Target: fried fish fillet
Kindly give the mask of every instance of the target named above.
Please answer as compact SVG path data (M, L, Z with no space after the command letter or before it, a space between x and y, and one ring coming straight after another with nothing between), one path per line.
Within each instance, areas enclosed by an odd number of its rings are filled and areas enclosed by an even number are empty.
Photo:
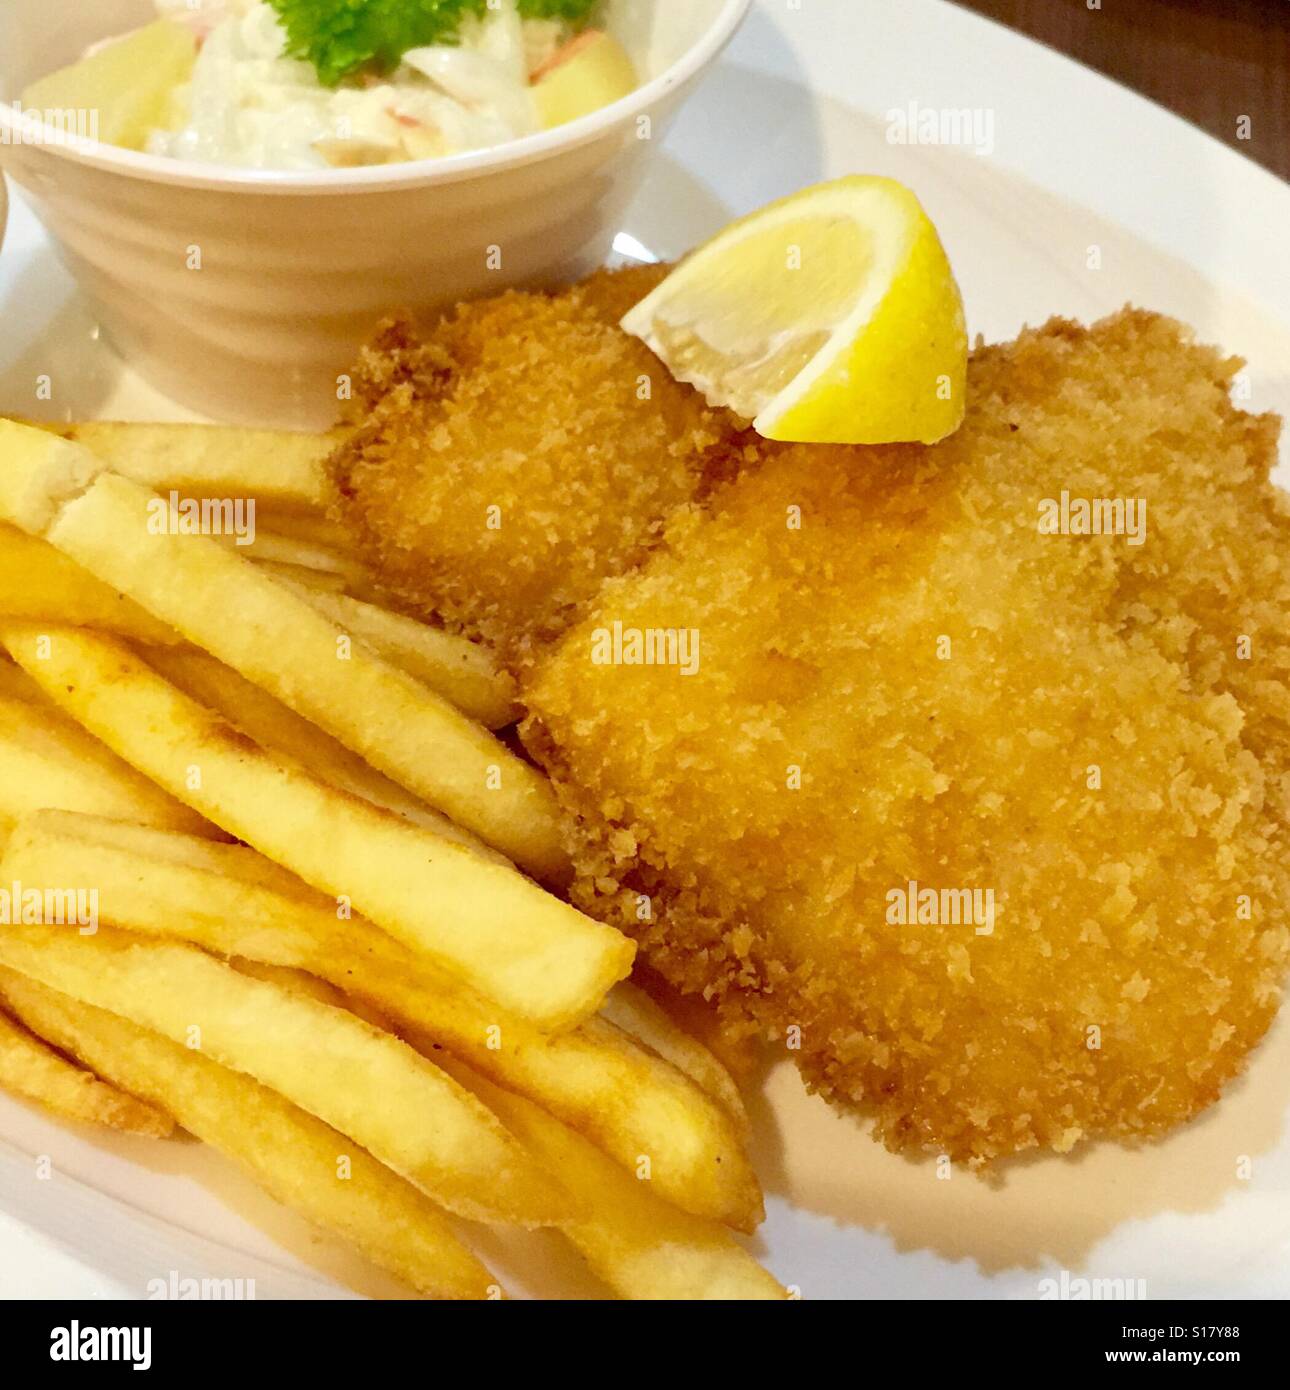
M651 966L677 989L714 1001L732 1037L755 1032L790 1050L810 1087L873 1116L886 1144L979 1164L1035 1147L1067 1152L1084 1138L1157 1136L1213 1102L1270 1024L1290 953L1285 831L1290 813L1290 513L1270 481L1279 422L1234 410L1228 392L1238 362L1196 345L1178 323L1130 310L1087 329L1062 320L972 355L967 423L942 445L851 449L768 445L673 382L611 324L638 284L603 277L559 297L509 296L464 310L423 342L385 343L371 357L371 411L336 471L386 580L424 609L501 645L523 671L528 717L521 732L569 808L577 905L636 934ZM1078 535L1081 502L1120 524L1122 534ZM478 519L492 499L505 520L494 535ZM653 400L635 401L631 383L651 373ZM664 664L629 664L645 650Z
M416 612L491 643L516 665L561 630L604 577L631 569L658 539L664 517L735 472L746 430L732 415L709 409L693 390L674 381L649 350L617 329L617 320L663 277L663 266L600 274L558 295L516 292L462 306L422 339L405 319L384 325L354 371L354 433L331 462L346 524L354 527L389 588Z
M731 1028L755 1028L791 1051L810 1087L873 1114L890 1148L928 1150L978 1164L1035 1147L1066 1152L1084 1138L1158 1135L1215 1101L1273 1018L1290 949L1286 826L1290 786L1290 513L1270 482L1278 422L1239 413L1227 400L1234 363L1191 343L1177 323L1129 311L1087 330L1063 321L973 356L968 422L941 446L775 451L702 510L681 513L641 572L614 579L528 682L525 736L576 817L577 903L640 937L649 963L678 988L714 999ZM1145 504L1143 536L1042 533L1065 493L1068 519L1082 498ZM688 632L698 668L605 663L607 635Z

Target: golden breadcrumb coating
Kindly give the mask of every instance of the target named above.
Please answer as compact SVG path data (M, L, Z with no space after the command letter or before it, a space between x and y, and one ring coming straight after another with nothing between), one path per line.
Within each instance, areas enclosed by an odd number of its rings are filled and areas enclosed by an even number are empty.
M576 904L638 935L649 963L676 987L714 999L732 1030L755 1028L790 1049L810 1087L873 1114L889 1147L943 1153L975 1165L1035 1147L1066 1152L1084 1138L1157 1136L1215 1101L1273 1018L1290 949L1286 828L1290 797L1290 513L1270 482L1279 422L1234 410L1227 392L1238 363L1193 343L1178 323L1130 310L1087 329L1062 320L972 355L967 423L937 447L763 448L754 467L699 507L681 507L642 571L613 578L527 681L525 739L575 814ZM1143 536L1041 533L1065 492L1067 499L1145 502ZM604 663L606 633L697 632L699 669ZM476 537L451 550L462 581L487 592L505 578ZM573 437L604 422L595 404L552 402ZM635 445L619 459L632 478L648 459ZM470 393L471 410L505 408L497 398Z
M515 292L461 306L420 340L406 318L385 324L356 367L350 421L358 428L331 463L342 498L339 513L396 596L418 612L495 645L512 664L563 629L604 576L632 569L660 537L664 517L735 470L743 427L732 415L709 409L695 391L674 381L649 350L617 329L617 319L660 281L667 267L644 267L599 275L559 295Z

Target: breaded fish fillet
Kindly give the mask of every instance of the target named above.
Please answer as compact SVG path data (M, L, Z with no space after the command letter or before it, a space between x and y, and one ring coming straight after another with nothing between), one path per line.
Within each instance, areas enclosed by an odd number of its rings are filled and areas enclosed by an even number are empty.
M966 425L937 447L771 449L704 508L681 509L641 571L615 577L527 681L525 738L575 815L576 903L640 937L649 963L678 988L714 999L731 1029L757 1029L793 1055L810 1087L873 1114L888 1146L944 1153L975 1165L1035 1147L1066 1151L1085 1138L1159 1135L1216 1100L1273 1018L1290 950L1287 822L1290 805L1290 513L1269 480L1279 424L1234 410L1227 392L1238 363L1194 344L1177 323L1130 310L1087 329L1061 320L973 355ZM1083 501L1104 525L1122 534L1080 535ZM624 664L648 651L668 665Z
M354 526L389 587L414 610L491 643L515 664L566 626L578 604L593 595L602 577L632 569L659 538L664 517L736 471L744 433L735 417L709 409L695 391L674 381L649 350L617 329L617 320L660 280L666 267L646 267L598 275L560 294L514 293L464 305L421 338L405 319L384 325L354 371L353 435L332 462L347 525Z

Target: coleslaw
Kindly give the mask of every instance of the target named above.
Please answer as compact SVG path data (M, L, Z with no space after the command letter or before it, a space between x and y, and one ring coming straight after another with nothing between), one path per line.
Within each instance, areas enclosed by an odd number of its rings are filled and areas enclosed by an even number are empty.
M152 153L201 162L269 170L300 170L380 164L439 157L490 147L541 130L547 124L532 85L559 64L565 52L579 48L577 32L560 20L522 18L514 0L496 0L482 17L466 16L455 44L410 49L390 74L349 79L334 87L323 86L311 64L285 56L288 40L275 10L262 0L203 0L195 10L189 0L155 0L159 16L192 29L200 46L190 80L173 92L166 126L150 131L145 148Z

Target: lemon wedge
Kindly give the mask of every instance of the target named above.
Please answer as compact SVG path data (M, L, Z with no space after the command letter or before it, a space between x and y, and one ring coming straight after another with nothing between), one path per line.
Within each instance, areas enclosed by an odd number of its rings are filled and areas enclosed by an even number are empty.
M935 442L954 432L964 417L968 343L961 295L935 228L914 195L894 179L854 176L802 190L732 224L689 257L622 320L622 329L646 342L678 379L696 386L712 404L725 406L747 419L766 438L792 442L874 444L902 441Z

